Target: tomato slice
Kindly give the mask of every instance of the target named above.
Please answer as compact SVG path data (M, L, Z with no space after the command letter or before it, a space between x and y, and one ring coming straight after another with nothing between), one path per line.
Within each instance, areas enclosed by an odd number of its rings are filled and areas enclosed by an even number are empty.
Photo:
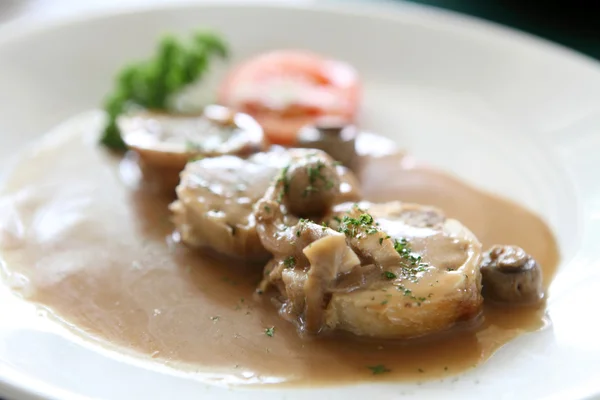
M294 145L298 129L324 116L332 116L344 118L351 122L355 121L359 106L361 87L358 75L355 69L347 63L302 50L279 50L262 54L248 60L232 70L220 86L218 99L221 104L251 115L261 124L268 139L275 144Z

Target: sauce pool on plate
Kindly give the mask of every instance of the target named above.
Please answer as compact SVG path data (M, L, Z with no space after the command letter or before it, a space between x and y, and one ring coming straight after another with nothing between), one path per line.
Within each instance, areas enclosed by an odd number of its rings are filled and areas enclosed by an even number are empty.
M545 325L544 304L531 307L501 308L486 304L480 317L439 336L407 341L368 340L342 335L308 338L299 336L294 325L280 318L268 295L259 296L254 293L264 266L245 264L189 249L173 241L173 228L168 207L173 197L158 194L139 184L128 162L115 158L93 143L94 132L83 132L79 125L67 124L54 137L25 154L8 177L0 199L0 250L4 278L19 274L26 283L15 290L26 299L48 309L61 322L77 329L77 333L115 350L129 349L133 354L183 370L206 372L206 380L230 383L327 384L352 383L361 380L414 380L438 378L455 374L485 361L501 346L520 334L540 329ZM402 154L363 158L357 171L366 200L382 202L400 200L437 206L472 230L486 248L499 243L517 244L538 260L543 269L545 289L550 283L558 262L558 249L551 231L540 218L512 202L484 193L444 173L420 166L406 167Z

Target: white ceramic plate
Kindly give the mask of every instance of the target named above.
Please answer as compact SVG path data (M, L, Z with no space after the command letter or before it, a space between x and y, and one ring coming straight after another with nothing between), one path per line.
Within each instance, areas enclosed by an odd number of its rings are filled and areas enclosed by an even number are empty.
M306 47L350 61L362 72L366 83L365 126L389 135L420 158L451 171L480 186L512 198L538 212L549 222L559 239L563 262L550 290L548 309L551 328L521 337L502 348L491 360L455 379L417 384L361 384L353 387L301 389L232 389L202 384L195 376L151 365L89 345L37 314L35 308L0 289L0 393L11 398L193 399L202 398L237 399L392 398L404 396L489 399L582 398L600 393L600 321L598 317L600 282L600 66L587 58L525 35L455 15L413 6L302 3L271 5L216 4L181 4L90 15L37 26L13 25L0 29L0 159L5 159L65 118L95 107L109 87L113 73L123 62L149 53L161 31L185 32L199 25L209 25L227 34L237 60L262 50L281 47Z

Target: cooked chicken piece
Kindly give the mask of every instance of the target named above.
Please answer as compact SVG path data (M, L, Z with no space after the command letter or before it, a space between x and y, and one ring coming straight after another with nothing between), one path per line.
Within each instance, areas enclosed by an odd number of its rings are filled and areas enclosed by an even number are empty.
M274 192L276 187L280 187L283 181L277 179L291 171L301 171L295 166L306 165L306 160L320 159L325 156L329 163L330 158L317 150L296 149L286 150L277 148L270 152L254 154L245 160L238 157L230 156L207 158L188 163L181 175L181 181L176 190L178 199L170 207L177 230L183 242L194 247L208 247L220 253L253 261L266 260L270 255L261 242L256 231L256 223L253 211L256 202L264 196L267 191ZM339 194L334 200L335 204L340 203L348 198L357 199L360 195L354 176L343 167L335 167L335 171L341 171L341 176L336 175L334 181L337 187L330 189ZM281 205L274 200L273 210ZM290 186L295 192L300 189Z
M493 301L515 304L529 304L538 302L543 298L542 271L536 260L519 247L515 246L505 246L495 245L485 254L481 267L484 297Z
M355 267L360 265L360 260L347 243L344 235L325 226L285 214L285 206L273 199L263 199L256 204L257 231L265 248L276 257L267 264L264 272L265 277L258 291L265 291L270 284L275 284L288 301L282 306L281 314L290 317L298 315L298 319L291 318L292 322L299 323L299 328L311 332L318 332L323 324L323 299L329 294L323 291L330 287L340 274L348 273Z
M181 181L176 190L178 200L171 204L170 208L173 213L173 220L183 242L194 247L209 247L220 253L251 260L266 260L270 254L265 251L256 234L254 218L252 214L252 208L255 202L261 198L279 169L253 162L252 157L247 160L232 156L212 157L188 163L181 176Z
M173 189L179 181L179 174L190 159L226 155L235 155L244 157L264 149L265 143L262 129L253 118L245 114L235 113L222 106L212 105L205 108L200 116L164 114L145 112L123 117L118 121L124 140L128 147L139 155L139 163L145 178L159 181L167 188Z
M479 266L482 258L481 245L471 232L457 221L445 218L439 210L430 207L396 202L377 204L364 202L357 204L345 203L334 208L328 227L320 227L304 220L299 224L304 227L294 245L289 229L294 232L298 225L286 229L281 217L275 219L274 229L267 226L274 220L259 218L259 230L263 243L270 241L277 244L267 247L275 257L267 266L260 289L265 290L272 284L280 291L282 300L281 315L297 323L300 329L310 333L332 330L345 330L357 335L386 338L409 338L446 330L460 321L469 320L479 314L482 302ZM303 232L314 232L321 228L321 235L304 236ZM308 284L310 277L319 277ZM284 236L277 232L288 232Z

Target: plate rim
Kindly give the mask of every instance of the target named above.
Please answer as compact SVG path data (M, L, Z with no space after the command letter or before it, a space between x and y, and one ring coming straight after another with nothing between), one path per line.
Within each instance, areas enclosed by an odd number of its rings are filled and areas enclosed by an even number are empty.
M148 12L184 9L190 7L245 8L277 8L298 9L395 20L406 22L406 18L416 17L415 21L423 17L436 19L435 24L445 25L444 28L465 33L479 30L486 35L486 40L505 41L512 46L521 46L530 47L580 63L600 74L600 60L572 48L537 35L490 20L431 5L412 3L396 0L224 0L172 0L168 1L152 0L147 3L111 4L103 9L91 9L75 14L57 15L46 18L33 15L31 19L16 18L0 25L0 46L24 36L40 34L45 31L94 20L109 18L113 16Z
M600 62L590 56L544 38L490 21L427 5L394 2L389 0L376 0L369 3L353 0L348 1L338 0L284 0L280 1L266 0L176 0L169 2L150 2L146 4L137 3L118 7L109 6L105 9L88 11L77 14L56 16L47 19L13 20L0 26L0 47L8 44L12 41L43 34L47 30L67 28L71 25L104 19L112 17L143 12L157 12L183 10L190 7L195 8L215 7L220 8L261 8L269 9L276 8L299 9L315 12L327 12L337 14L361 15L371 18L381 18L405 23L411 19L415 22L427 24L467 35L480 34L485 36L482 40L505 44L512 47L517 46L546 54L573 64L577 68L586 68L600 79ZM88 397L65 390L15 370L0 360L0 387L5 395L14 396L22 400L65 399L84 399ZM595 387L592 393L580 393L594 397L600 395L600 387Z

